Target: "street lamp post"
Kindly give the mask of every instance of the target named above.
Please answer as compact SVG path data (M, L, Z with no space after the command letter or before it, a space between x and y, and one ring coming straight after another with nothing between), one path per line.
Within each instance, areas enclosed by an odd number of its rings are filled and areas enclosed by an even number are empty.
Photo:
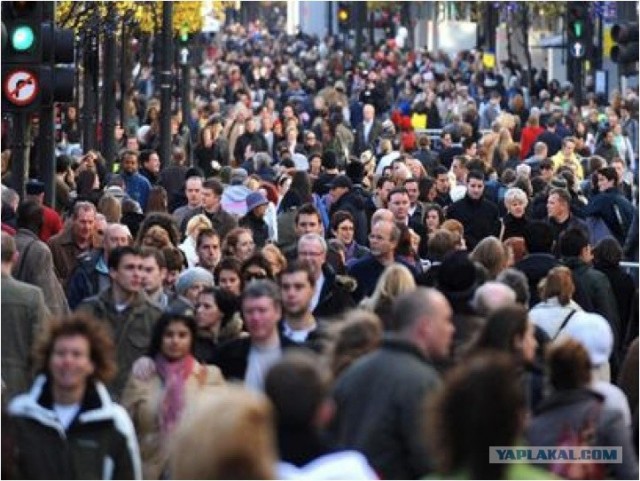
M115 33L115 14L113 4L110 4L105 35L104 48L103 52L104 56L104 74L102 94L103 96L103 106L102 153L107 163L108 172L112 172L116 154L115 149L115 122L116 112L115 91L116 69L116 57L117 53Z
M162 4L162 67L160 78L161 110L160 127L160 156L162 167L168 165L171 154L171 93L173 82L172 83L173 39L173 1L167 1Z
M190 71L189 60L189 49L186 47L182 47L180 54L180 61L182 82L181 83L181 102L182 120L183 124L189 126L190 112L190 80L189 75ZM190 146L188 146L187 153L190 166L192 161L192 156L191 154L192 150Z

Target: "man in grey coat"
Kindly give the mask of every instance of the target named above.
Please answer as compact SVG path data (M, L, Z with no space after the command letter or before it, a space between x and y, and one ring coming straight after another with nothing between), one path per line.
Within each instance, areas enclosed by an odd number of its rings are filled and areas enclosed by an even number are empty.
M45 320L49 313L44 301L43 291L39 288L13 279L11 275L12 267L18 256L14 239L6 233L2 233L1 246L1 296L2 326L1 367L3 386L3 396L7 399L28 390L32 377L30 355L33 342L44 324Z
M380 348L358 360L337 379L334 392L337 409L334 432L338 441L343 448L358 450L363 453L382 479L416 479L429 474L432 468L426 448L422 440L420 427L421 408L426 396L440 385L440 376L430 362L448 356L454 331L454 327L451 321L452 311L447 299L437 290L421 287L400 297L394 303L391 331L386 333Z
M43 220L43 207L33 200L27 200L19 205L17 213L18 217L17 224L18 229L15 236L15 242L19 257L13 266L12 274L15 279L41 288L52 315L61 316L69 312L67 300L62 286L56 275L52 254L47 244L39 240L38 236Z

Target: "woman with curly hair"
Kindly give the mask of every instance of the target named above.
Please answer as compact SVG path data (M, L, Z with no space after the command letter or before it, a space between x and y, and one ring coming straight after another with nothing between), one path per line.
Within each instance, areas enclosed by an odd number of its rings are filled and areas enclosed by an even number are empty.
M148 214L142 222L138 231L135 244L137 246L143 245L143 240L146 235L148 230L154 226L158 226L166 233L166 237L170 243L172 245L177 247L180 243L180 233L177 225L172 215L166 213L154 212ZM164 245L157 247L161 249ZM155 244L147 244L151 245L155 246Z
M234 257L241 262L243 262L253 255L255 248L255 244L253 240L252 230L245 228L239 227L231 230L224 239L222 246L222 252L223 256L227 256Z
M29 392L12 399L9 409L12 425L12 434L16 449L15 467L19 478L30 479L141 479L140 459L138 445L132 423L124 409L112 401L104 384L112 379L116 371L113 339L104 324L86 315L78 313L51 322L35 346L34 353L39 372Z

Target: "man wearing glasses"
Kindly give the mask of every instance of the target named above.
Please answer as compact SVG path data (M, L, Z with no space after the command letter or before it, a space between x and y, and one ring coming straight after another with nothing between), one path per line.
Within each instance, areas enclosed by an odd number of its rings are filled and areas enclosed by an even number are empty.
M343 276L337 276L335 272L326 261L328 248L326 241L322 236L316 233L310 233L302 235L298 242L298 261L309 263L314 279L314 286L313 295L310 301L310 308L316 318L333 317L354 306L354 302L349 289L347 279Z

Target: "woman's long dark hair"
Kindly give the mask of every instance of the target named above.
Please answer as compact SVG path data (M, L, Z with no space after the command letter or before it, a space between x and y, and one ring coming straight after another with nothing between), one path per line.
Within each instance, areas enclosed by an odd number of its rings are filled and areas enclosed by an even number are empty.
M495 351L485 351L466 360L449 371L443 387L427 399L424 420L425 426L424 435L436 462L437 472L441 475L460 475L469 479L505 479L506 464L490 464L488 446L513 446L522 429L525 401L519 378L518 369L510 355Z
M190 352L193 353L194 346L194 342L196 335L197 328L194 316L183 313L164 312L155 325L152 334L149 349L147 355L154 359L156 355L162 352L162 340L165 332L168 326L173 323L182 323L188 328L191 334L191 341Z

